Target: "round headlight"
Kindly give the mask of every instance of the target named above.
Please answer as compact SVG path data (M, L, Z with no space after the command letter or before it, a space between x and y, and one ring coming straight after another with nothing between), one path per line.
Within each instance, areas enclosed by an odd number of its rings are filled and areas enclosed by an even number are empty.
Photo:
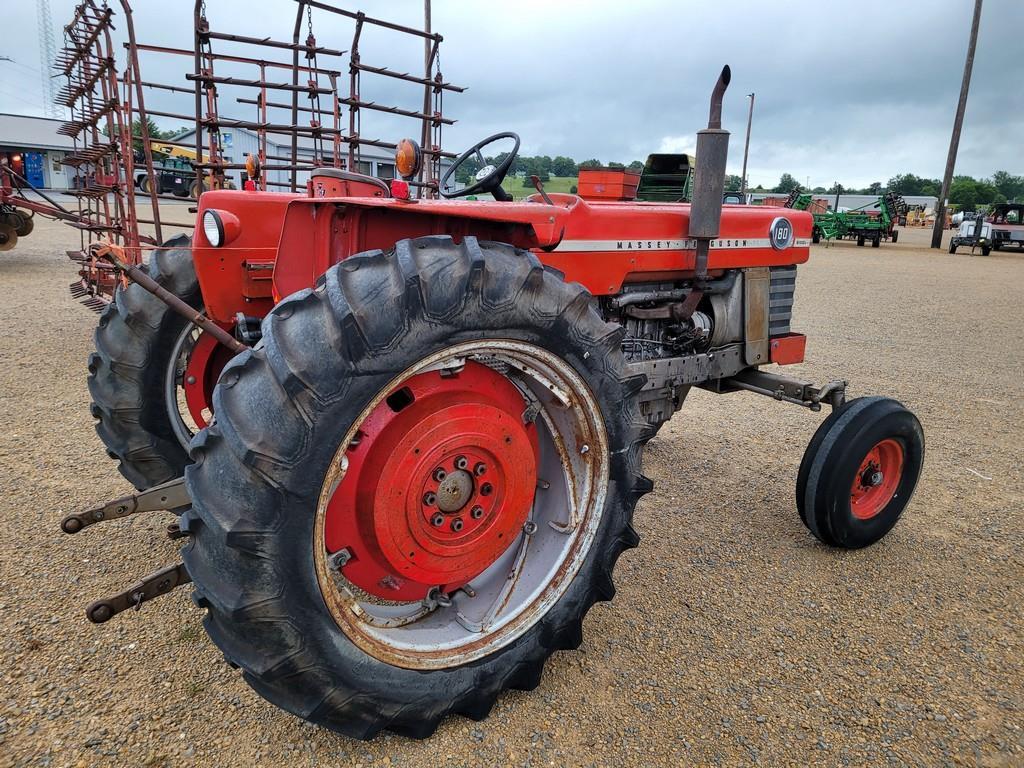
M206 210L203 215L202 219L203 231L207 240L212 247L220 247L224 241L224 227L222 219L215 210Z

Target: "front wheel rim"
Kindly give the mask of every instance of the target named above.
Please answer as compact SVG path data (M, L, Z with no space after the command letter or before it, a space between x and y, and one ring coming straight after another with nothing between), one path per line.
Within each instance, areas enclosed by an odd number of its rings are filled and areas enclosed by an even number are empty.
M319 586L336 624L353 643L375 658L396 666L414 669L437 669L464 665L506 646L537 623L567 591L590 551L603 516L610 459L603 416L591 390L568 362L538 346L511 340L489 340L463 343L429 356L393 379L366 407L343 437L321 487L313 545ZM393 408L397 397L412 398L458 376L492 381L494 391L507 387L496 411L480 406L479 422L459 411L472 398L456 395L445 413L451 430L429 420L439 405L423 410L422 420L391 433L376 427L381 409ZM402 556L433 552L438 562L445 562L445 545L472 541L471 552L489 552L489 562L471 562L459 572L454 567L429 590L427 572L389 562L395 571L374 583L360 570L372 558L366 537L354 534L357 529L383 529L388 533L375 541L401 539ZM367 475L358 453L373 454L374 442L387 440L387 461L408 460L405 480L388 471ZM390 508L365 502L382 479L393 498ZM418 573L417 591L386 592L412 573ZM452 490L472 497L463 506L441 495ZM382 524L381 514L404 518L400 525ZM464 394L480 384L467 382ZM514 406L509 389L521 399ZM459 518L465 527L451 528Z
M905 460L903 445L895 439L887 438L880 441L872 447L862 461L851 486L850 501L851 511L854 517L863 521L869 520L880 514L895 497L902 477Z

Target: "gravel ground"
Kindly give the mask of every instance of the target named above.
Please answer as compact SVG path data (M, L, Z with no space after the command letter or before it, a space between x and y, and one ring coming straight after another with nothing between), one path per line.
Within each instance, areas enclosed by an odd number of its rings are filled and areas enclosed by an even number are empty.
M646 467L658 489L640 504L636 523L644 542L619 560L617 599L591 611L581 650L553 657L536 692L504 694L486 722L449 719L427 743L387 736L363 745L305 725L256 697L207 640L186 588L100 627L84 620L84 605L177 558L160 515L117 521L70 538L57 528L63 514L130 490L103 452L89 416L85 363L97 317L67 295L73 269L62 253L78 238L65 226L40 222L35 233L0 258L3 334L0 338L0 467L4 481L0 539L0 766L581 765L1024 765L1024 691L1021 437L1024 433L1024 346L1020 329L1024 255L973 257L926 251L927 232L903 231L900 243L875 250L845 243L815 248L810 264L800 270L794 327L809 333L808 363L797 368L809 378L849 377L853 394L888 393L918 412L929 444L921 485L901 524L881 544L859 553L830 551L816 543L798 520L792 495L798 461L821 416L744 393L721 397L699 392L649 446Z

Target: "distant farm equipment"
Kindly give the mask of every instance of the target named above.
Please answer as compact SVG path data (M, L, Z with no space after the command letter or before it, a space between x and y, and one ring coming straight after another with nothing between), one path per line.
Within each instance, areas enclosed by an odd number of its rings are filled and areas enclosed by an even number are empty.
M852 210L845 211L831 210L813 213L814 223L811 240L816 244L822 240L846 239L855 240L858 246L863 246L868 242L877 249L883 240L899 241L896 226L900 215L906 213L907 207L901 195L888 191L876 201ZM798 190L792 191L784 207L807 211L812 205L812 195Z
M997 250L1014 245L1019 249L1024 249L1024 203L1002 203L995 206L989 219L992 226L992 249Z

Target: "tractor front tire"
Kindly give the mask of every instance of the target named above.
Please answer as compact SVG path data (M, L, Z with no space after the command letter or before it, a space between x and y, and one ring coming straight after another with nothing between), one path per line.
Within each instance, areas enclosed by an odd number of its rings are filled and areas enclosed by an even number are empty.
M871 545L887 534L896 523L913 494L923 465L924 439L922 428L916 416L897 401L882 397L866 397L849 401L832 412L814 434L801 461L796 486L796 502L802 521L819 541L833 547L855 549Z
M391 250L353 255L329 270L315 285L280 302L263 322L263 343L228 363L213 394L217 420L194 439L185 479L194 505L180 520L191 539L183 553L208 634L250 685L268 701L304 719L355 738L370 739L385 729L414 738L429 737L448 714L484 719L502 690L536 688L545 662L554 651L581 645L583 618L594 602L613 598L612 568L622 551L639 543L631 524L635 502L652 487L640 470L642 444L654 433L640 415L636 400L643 378L628 375L621 352L621 329L602 320L586 290L544 267L533 254L502 244L440 236L401 241ZM341 589L324 574L323 504L345 488L360 456L425 463L434 481L445 476L433 451L466 451L460 441L492 429L490 421L468 430L449 426L453 421L431 422L438 434L416 430L374 455L380 434L366 425L379 415L396 423L421 403L413 381L427 380L429 387L454 387L471 371L499 384L522 374L499 356L514 349L530 349L584 388L569 391L573 405L556 418L575 419L588 412L608 437L602 447L578 435L539 463L538 489L554 488L572 474L563 468L581 454L607 468L600 496L580 496L578 529L594 532L572 571L534 567L539 591L518 630L499 643L489 640L505 618L466 630L461 611L488 604L486 573L496 573L496 586L514 577L501 570L517 545L504 538L503 551L464 595L456 589L425 618L413 618L410 630L390 619L361 635L351 622L366 620L360 610L338 615ZM499 437L491 469L455 458L481 478L527 482L530 516L546 504L525 467L505 462ZM406 504L435 505L434 494L418 490L380 508L380 514L343 532L353 538L402 514ZM517 524L514 536L549 536L561 526L538 516L537 523ZM380 478L377 492L361 492L352 506L394 497L394 487ZM331 573L346 573L371 555L354 547ZM348 599L365 600L365 591L407 585L398 576L370 584ZM503 423L514 433L532 419L515 407ZM437 537L449 536L455 520L431 512L436 520ZM448 355L464 356L464 369L437 369ZM397 554L432 556L410 541ZM465 398L490 397L496 388L465 390ZM499 610L523 598L514 586ZM549 583L560 583L559 593L546 593ZM457 397L444 408L465 408ZM430 406L421 418L439 418ZM528 556L543 557L545 543Z
M894 244L898 242L899 234L899 230L893 229L891 235L891 242Z
M989 256L991 252L991 246L986 245L981 247L981 252L983 256Z
M856 241L856 245L859 247L863 247L865 244L865 237L861 235L858 235Z
M948 252L951 254L955 254L957 250L958 246L958 242L955 238L950 241Z
M94 338L96 351L90 355L88 387L92 398L91 413L97 420L96 429L110 456L119 461L119 470L136 488L143 489L180 477L189 459L185 448L175 435L165 397L166 377L176 340L186 328L187 321L159 299L135 283L116 291L114 299L102 313ZM147 271L161 286L194 307L201 307L202 299L192 260L191 239L181 234L151 253Z

